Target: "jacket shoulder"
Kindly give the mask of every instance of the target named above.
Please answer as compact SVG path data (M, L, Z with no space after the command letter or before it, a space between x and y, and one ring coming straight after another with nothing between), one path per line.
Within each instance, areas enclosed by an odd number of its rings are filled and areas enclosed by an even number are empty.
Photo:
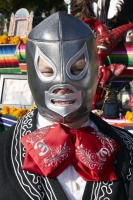
M128 150L132 151L133 149L133 134L128 131L124 129L122 129L118 127L112 126L113 130L115 130L115 131L119 136L122 140L124 144L125 144Z

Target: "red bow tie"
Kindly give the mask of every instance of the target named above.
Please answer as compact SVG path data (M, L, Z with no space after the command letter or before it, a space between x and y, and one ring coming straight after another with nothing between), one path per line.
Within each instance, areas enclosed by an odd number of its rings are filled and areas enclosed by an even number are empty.
M102 133L93 129L92 127L86 127L75 130L72 130L65 126L60 124L54 124L54 125L41 128L29 134L22 137L21 142L25 146L26 150L26 154L23 165L22 169L48 177L55 178L62 172L71 164L72 164L76 171L82 176L84 180L89 181L101 181L116 180L116 175L114 169L113 163L112 161L119 149L119 145L113 140Z

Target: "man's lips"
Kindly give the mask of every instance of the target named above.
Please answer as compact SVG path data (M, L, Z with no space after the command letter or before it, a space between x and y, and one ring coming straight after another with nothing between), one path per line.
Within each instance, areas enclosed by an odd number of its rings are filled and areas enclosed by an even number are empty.
M73 104L73 102L74 104L76 100L72 100L62 101L56 100L52 100L51 102L56 105L63 106L68 106Z

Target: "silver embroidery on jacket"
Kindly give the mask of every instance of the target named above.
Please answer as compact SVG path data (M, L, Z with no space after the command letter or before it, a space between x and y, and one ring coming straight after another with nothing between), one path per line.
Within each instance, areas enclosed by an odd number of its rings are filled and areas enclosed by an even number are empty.
M31 129L33 125L32 118L33 120L34 113L36 108L35 108L21 119L17 124L14 130L12 143L11 150L11 158L14 171L17 179L22 188L30 199L33 200L44 200L46 195L47 195L48 199L53 200L57 200L57 199L53 191L52 189L51 191L51 186L49 182L45 177L30 173L31 172L25 171L21 169L23 160L25 155L25 148L21 145L19 141L20 141L21 137L29 133L31 133Z
M127 176L127 180L131 181L129 180L131 180L131 176L133 171L133 138L125 132L114 127L113 128L117 133L123 140L123 141L126 145L127 147L130 151L130 161L131 167L129 167L129 172Z

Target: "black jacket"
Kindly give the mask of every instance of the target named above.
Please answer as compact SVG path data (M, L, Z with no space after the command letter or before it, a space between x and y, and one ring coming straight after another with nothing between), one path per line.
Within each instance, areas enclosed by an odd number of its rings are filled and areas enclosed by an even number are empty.
M36 108L23 117L17 124L12 126L8 131L0 133L0 200L58 200L67 200L67 198L57 179L52 179L30 173L26 171L21 170L21 168L25 154L25 148L21 145L20 140L22 136L31 132L35 130L36 126L36 120L37 110ZM133 200L133 177L132 173L133 167L133 157L132 153L133 147L133 135L126 131L127 130L117 128L109 125L98 117L91 112L90 117L98 127L100 131L117 141L121 148L116 157L114 161L115 169L117 176L117 181L99 182L87 182L83 196L83 200L102 200L106 199L111 200Z

